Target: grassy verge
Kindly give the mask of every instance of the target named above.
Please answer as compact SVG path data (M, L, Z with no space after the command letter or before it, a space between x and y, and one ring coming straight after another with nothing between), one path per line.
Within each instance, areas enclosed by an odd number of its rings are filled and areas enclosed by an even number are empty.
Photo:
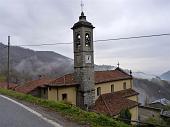
M61 113L62 114L71 119L80 123L87 123L93 127L129 127L129 126L121 122L116 121L109 117L104 115L91 112L87 112L77 107L59 102L51 101L34 97L33 96L20 93L18 93L14 91L3 89L0 88L0 94L2 94L16 99L21 100L32 103L49 108Z

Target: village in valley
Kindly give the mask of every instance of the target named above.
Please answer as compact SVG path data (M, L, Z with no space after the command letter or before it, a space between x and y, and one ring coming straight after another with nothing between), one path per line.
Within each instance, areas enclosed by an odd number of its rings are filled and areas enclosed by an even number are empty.
M116 65L112 66L102 65L96 65L95 62L96 51L94 45L96 39L94 39L95 29L100 26L93 24L93 20L89 22L89 17L83 9L84 4L81 2L81 9L78 21L74 23L70 30L73 34L72 35L73 43L71 43L73 50L73 60L62 55L48 51L35 51L18 46L9 45L10 41L12 41L12 36L8 38L8 45L0 43L5 48L0 50L1 56L5 55L9 57L6 61L8 66L4 66L5 64L0 62L1 67L0 68L0 95L6 95L1 91L5 90L25 95L52 102L59 102L71 106L69 108L76 107L86 112L101 114L116 121L119 121L130 126L153 127L168 127L170 124L170 99L169 95L170 81L166 80L165 78L151 75L149 78L140 78L143 76L148 76L147 74L135 72L129 68L124 67L118 60ZM7 96L18 101L20 95L11 97L8 92ZM23 55L22 60L18 65L16 63L20 61L17 55ZM53 62L53 66L47 69L50 64L52 59L57 62ZM26 70L28 70L32 67L32 75L27 73ZM91 126L91 124L85 121L82 125ZM40 58L43 62L36 63ZM1 62L2 62L5 57L0 57ZM19 72L15 71L21 69L23 65L23 69ZM44 70L50 71L46 74ZM15 62L13 57L17 58ZM163 35L154 35L157 36L165 36ZM135 38L143 38L141 36ZM130 38L122 38L126 40ZM44 68L38 70L39 67ZM5 71L2 70L6 67ZM57 61L58 57L60 61ZM16 70L13 67L15 66ZM20 102L24 101L24 99Z

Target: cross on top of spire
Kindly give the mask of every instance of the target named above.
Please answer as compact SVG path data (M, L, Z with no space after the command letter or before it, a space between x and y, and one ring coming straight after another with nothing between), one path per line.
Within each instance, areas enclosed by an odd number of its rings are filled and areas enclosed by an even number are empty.
M83 12L84 6L83 0L81 0L81 5L80 3L81 7L81 12Z

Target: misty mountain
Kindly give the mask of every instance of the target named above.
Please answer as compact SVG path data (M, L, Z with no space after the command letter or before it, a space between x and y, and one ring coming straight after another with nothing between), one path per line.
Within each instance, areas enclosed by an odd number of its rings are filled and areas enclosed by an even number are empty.
M147 79L140 79L134 78L134 88L139 94L140 92L139 97L139 102L143 104L145 104L146 101L150 103L151 102L157 99L164 98L168 99L169 101L170 99L170 83L164 80L156 79L149 80Z
M133 72L133 76L136 78L142 79L146 79L150 80L154 78L156 78L160 79L161 78L155 75L149 74L142 72Z
M168 72L163 73L160 77L165 80L170 81L170 71L166 71Z
M18 76L20 75L24 76L23 75L35 78L39 75L46 75L55 76L53 77L60 75L73 71L73 60L69 58L54 52L50 51L36 51L20 47L12 46L10 48L10 68L12 76L15 72L15 75L18 79L22 77ZM1 73L5 73L7 69L7 48L2 48L5 47L7 46L1 43L0 44L0 71Z

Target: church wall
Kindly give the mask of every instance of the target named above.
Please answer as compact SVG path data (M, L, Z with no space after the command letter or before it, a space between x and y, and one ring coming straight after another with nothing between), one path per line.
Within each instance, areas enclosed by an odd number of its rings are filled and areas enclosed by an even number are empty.
M114 86L115 91L114 89L115 92L118 91L124 90L123 85L123 83L126 83L126 89L132 88L131 87L131 80L130 79L128 80L124 80L113 82Z
M62 101L62 94L67 94L67 98L68 102L73 103L71 104L76 104L76 87L62 87L60 88L51 88L51 90L48 89L48 98L49 100ZM131 87L131 80L122 80L120 81L116 81L104 83L98 84L95 85L95 101L98 98L97 93L97 88L100 87L101 89L101 94L110 93L111 91L111 85L115 84L114 85L114 92L123 90L123 83L126 82L126 89L132 88ZM130 97L127 98L129 99L137 102L138 101L138 97L136 96L132 96Z
M135 107L130 109L131 116L131 120L138 121L138 106ZM132 124L136 124L136 122L132 122Z
M134 96L128 97L127 99L138 102L138 96L136 95Z
M51 90L48 89L48 99L50 100L59 101L63 101L62 96L62 94L67 94L67 102L71 103L72 104L76 105L76 87L62 87L58 88L51 88Z
M111 85L115 84L114 85L114 92L124 90L123 87L123 83L126 82L126 89L132 88L131 87L131 80L129 79L130 80L126 80L114 81L105 83L97 84L95 86L95 99L97 99L98 98L97 93L97 88L100 87L101 89L101 94L110 93L111 91Z
M72 104L76 105L76 87L68 87L66 88L59 88L58 91L58 95L59 101L62 101L62 94L67 94L67 102L71 103Z
M58 93L57 95L57 90L58 89L54 88L49 89L48 87L48 100L58 101L57 97Z

